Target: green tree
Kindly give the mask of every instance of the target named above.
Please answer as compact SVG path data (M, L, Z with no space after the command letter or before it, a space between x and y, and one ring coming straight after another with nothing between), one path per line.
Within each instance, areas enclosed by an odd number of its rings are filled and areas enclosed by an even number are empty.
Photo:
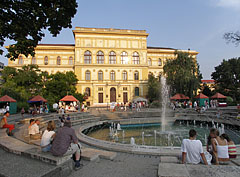
M239 45L240 41L240 32L238 31L236 32L229 32L224 34L224 38L228 43L231 42L235 44L237 47Z
M160 87L161 89L160 83L157 77L156 79L152 73L150 75L149 73L148 80L148 88L147 97L151 104L154 101L158 101L160 98Z
M204 84L202 88L202 93L207 96L209 97L213 96L213 92L211 90L208 85Z
M198 63L197 62L189 53L176 51L175 56L176 54L176 59L168 60L163 69L164 69L164 73L166 76L168 85L170 85L172 94L181 93L190 97L191 98L193 98L193 96L197 91L198 88L200 88L200 84L201 82L202 76L200 72Z
M213 80L214 78L216 85L215 83L215 87L216 91L221 93L227 96L229 96L233 98L233 100L238 101L240 100L240 57L236 58L234 58L227 60L224 59L221 64L215 67L215 71L211 74Z
M81 99L79 100L80 102L83 98L83 96L79 93L76 92L76 85L78 80L76 75L71 71L64 73L58 72L55 74L51 74L45 84L44 95L47 100L52 104L57 102L63 97L67 95L71 95L76 96L77 99Z
M12 60L15 60L20 54L35 56L34 49L38 43L45 35L43 30L47 29L54 37L58 35L63 28L72 28L71 20L76 13L77 4L76 0L13 0L0 0L0 45L3 46L6 39L14 40L16 43L10 46L8 50L8 54L6 56ZM0 54L2 54L4 50L0 49Z

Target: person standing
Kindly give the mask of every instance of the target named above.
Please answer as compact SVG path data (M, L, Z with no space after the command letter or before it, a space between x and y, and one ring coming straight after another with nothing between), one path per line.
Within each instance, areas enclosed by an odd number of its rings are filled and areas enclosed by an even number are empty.
M182 154L182 161L183 165L186 161L186 163L195 164L199 164L201 161L201 157L205 165L208 165L207 161L203 152L203 149L202 144L200 140L196 140L197 132L193 129L192 128L189 132L189 139L184 139L182 142L181 148Z
M13 136L12 130L14 130L15 126L14 124L8 124L7 119L10 115L10 114L7 110L4 114L4 115L0 122L0 128L7 128L8 130L8 134L9 136Z
M24 118L24 114L25 112L24 107L22 107L21 111L21 115L23 119Z
M71 122L69 121L67 121L65 122L63 127L59 129L53 142L52 145L50 152L55 156L61 156L72 155L70 154L75 155L75 168L76 170L80 168L80 160L81 146L79 142L78 141L77 137L73 128L71 128Z

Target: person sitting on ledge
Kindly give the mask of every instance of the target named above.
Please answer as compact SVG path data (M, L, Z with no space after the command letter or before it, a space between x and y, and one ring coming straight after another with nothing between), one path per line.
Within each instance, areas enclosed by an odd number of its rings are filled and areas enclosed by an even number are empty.
M55 137L55 135L56 135L54 131L56 127L54 121L49 121L48 123L47 130L45 130L42 136L41 143L41 147L43 152L47 152L50 151L52 145L51 144L51 143Z
M213 129L211 133L215 135L215 138L212 138L211 141L212 146L213 150L213 154L215 161L216 159L215 164L217 165L221 164L225 165L228 164L229 160L228 147L228 143L226 139L225 140L223 136L219 136L219 131L217 129Z
M71 122L69 121L67 121L65 122L63 127L59 129L53 142L52 145L50 152L55 156L62 156L71 155L72 153L73 157L75 154L75 170L79 169L80 167L80 160L81 146L75 133L75 131L72 127L71 129Z
M186 161L186 163L195 164L199 164L201 161L201 156L205 165L208 165L207 161L204 154L202 144L200 140L196 140L197 132L193 129L192 128L189 132L189 139L184 139L182 142L181 148L182 154L182 161L183 165Z
M228 149L229 157L230 159L234 159L237 158L237 151L235 143L230 139L228 135L224 133L225 134L223 134L220 136L227 140L228 144Z
M30 137L30 139L36 140L41 138L41 135L39 131L39 127L40 121L37 119L35 122L34 119L31 119L30 122L30 124L28 128Z
M15 126L14 124L8 124L7 119L8 118L10 114L9 111L6 111L4 114L4 115L0 122L0 128L8 128L8 134L9 136L13 136L12 130L14 130Z

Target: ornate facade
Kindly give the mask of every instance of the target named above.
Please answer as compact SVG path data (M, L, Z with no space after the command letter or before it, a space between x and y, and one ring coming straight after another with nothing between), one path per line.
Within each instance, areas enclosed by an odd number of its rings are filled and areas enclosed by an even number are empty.
M37 64L41 70L46 71L50 74L59 71L61 72L72 71L76 74L78 79L77 90L81 93L88 95L87 104L92 105L114 102L129 102L135 97L145 97L147 92L147 86L148 74L152 73L157 77L162 73L164 64L166 60L174 58L175 49L169 48L151 47L147 47L147 41L148 33L144 30L127 30L107 28L87 28L77 27L73 32L75 39L75 44L71 45L63 44L41 44L36 47L35 52L36 54L34 58L30 56L26 57L20 55L18 59L14 61L9 61L9 66L19 68L23 65L30 64ZM195 59L198 52L190 50L187 50Z

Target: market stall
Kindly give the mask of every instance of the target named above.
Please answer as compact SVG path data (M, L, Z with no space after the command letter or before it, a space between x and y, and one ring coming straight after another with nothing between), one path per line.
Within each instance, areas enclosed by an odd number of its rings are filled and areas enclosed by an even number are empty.
M12 98L7 95L6 95L0 98L0 114L4 114L2 113L6 112L7 105L8 107L9 105L9 110L10 114L14 114L17 113L17 102L16 100Z

